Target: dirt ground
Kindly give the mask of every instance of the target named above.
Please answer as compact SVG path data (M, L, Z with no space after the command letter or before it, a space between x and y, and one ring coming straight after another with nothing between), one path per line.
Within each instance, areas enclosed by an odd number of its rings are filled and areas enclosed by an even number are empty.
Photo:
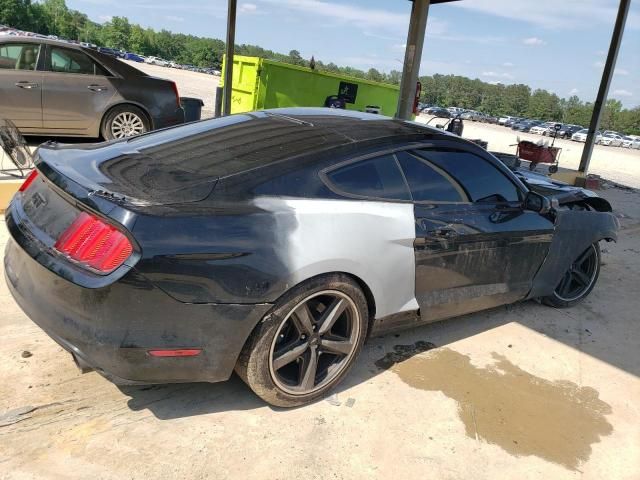
M303 408L284 410L267 407L236 377L225 383L118 388L95 373L79 374L70 357L20 311L0 279L0 434L0 479L58 478L63 479L143 479L160 477L225 479L252 478L291 479L416 478L426 476L442 479L550 478L557 479L638 479L640 468L640 325L637 318L640 278L640 193L614 188L602 192L614 205L623 225L618 244L604 244L603 267L599 282L589 299L574 309L558 310L528 302L454 319L369 341L354 369L332 397ZM0 228L0 244L6 243L6 228Z
M635 188L640 188L640 150L633 150L625 148L595 145L589 168L589 172L615 182ZM517 139L528 140L535 142L541 141L552 142L550 138L528 133L516 132L506 127L475 122L465 121L464 126L463 137L470 139L481 139L489 142L488 149L492 151L506 152L515 154ZM578 169L584 143L559 139L555 141L555 146L563 148L558 161L561 168ZM418 121L422 123L430 122L430 126L444 123L443 119L433 119L429 116L419 116Z
M172 80L177 83L179 94L184 97L193 97L202 99L205 105L202 110L202 118L211 118L214 116L216 87L218 86L220 77L201 73L164 67L129 61L125 62L150 75Z

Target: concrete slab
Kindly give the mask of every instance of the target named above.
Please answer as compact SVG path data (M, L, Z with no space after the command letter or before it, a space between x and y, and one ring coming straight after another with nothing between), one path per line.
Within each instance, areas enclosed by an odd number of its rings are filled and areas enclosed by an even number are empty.
M0 467L0 478L92 478L109 479L166 477L304 479L402 478L479 479L638 479L640 470L640 326L638 319L640 289L640 193L612 188L600 192L613 202L624 227L617 244L604 244L602 277L588 301L570 310L558 310L529 302L454 319L369 341L354 369L332 398L295 410L272 409L261 402L236 377L226 383L117 388L95 373L80 375L68 355L23 315L0 280ZM2 228L0 243L6 242L7 232Z

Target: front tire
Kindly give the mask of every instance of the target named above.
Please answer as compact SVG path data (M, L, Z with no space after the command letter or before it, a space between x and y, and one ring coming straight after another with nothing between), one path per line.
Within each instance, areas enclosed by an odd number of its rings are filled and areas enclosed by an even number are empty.
M101 131L102 136L107 140L120 139L135 136L150 131L150 126L147 117L141 109L132 105L122 105L115 107L108 112L103 121Z
M255 393L269 404L281 407L293 407L310 403L324 396L344 378L357 358L366 337L369 323L369 314L366 299L358 285L344 274L332 274L311 279L298 286L283 296L255 329L247 341L236 365L236 372Z
M559 308L564 308L571 307L584 300L592 291L600 274L601 252L597 242L588 247L584 252L582 252L563 276L552 295L543 298L542 301L547 305Z

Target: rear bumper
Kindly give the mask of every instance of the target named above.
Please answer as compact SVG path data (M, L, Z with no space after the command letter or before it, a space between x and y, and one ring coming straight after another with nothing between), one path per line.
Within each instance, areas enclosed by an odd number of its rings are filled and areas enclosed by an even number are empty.
M15 227L6 247L4 260L5 276L10 292L27 315L59 344L73 355L79 367L85 371L93 369L118 384L137 383L214 382L229 379L244 343L255 326L270 308L269 304L244 305L234 304L187 304L176 301L149 283L144 277L133 270L116 282L106 287L93 289L84 288L67 281L41 265L18 244L25 238L16 238ZM148 354L148 349L167 349L202 348L200 355L192 357L153 357Z
M160 115L156 116L152 119L153 123L153 128L154 130L183 124L185 121L185 113L183 108L179 107L173 112L167 115Z

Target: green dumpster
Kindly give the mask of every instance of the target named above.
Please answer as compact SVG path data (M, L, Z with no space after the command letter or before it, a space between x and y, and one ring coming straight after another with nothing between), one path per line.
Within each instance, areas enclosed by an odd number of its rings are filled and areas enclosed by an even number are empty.
M348 110L369 111L390 116L395 115L400 87L337 74L316 71L309 68L256 57L234 56L233 82L232 89L231 113L238 113L263 109L283 107L323 107L333 100L343 104ZM223 71L226 66L223 62Z

